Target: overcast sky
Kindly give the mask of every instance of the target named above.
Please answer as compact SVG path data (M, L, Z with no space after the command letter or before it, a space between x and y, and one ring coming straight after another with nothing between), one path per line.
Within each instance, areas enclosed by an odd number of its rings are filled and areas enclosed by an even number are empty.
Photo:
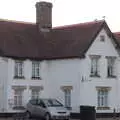
M53 26L65 25L68 24L74 24L83 22L92 21L96 19L101 20L103 16L106 16L105 19L110 28L113 32L116 31L120 31L120 0L45 0L43 1L48 1L53 3ZM36 14L35 3L41 0L0 0L0 18L3 19L15 20L19 21L34 22L36 21Z

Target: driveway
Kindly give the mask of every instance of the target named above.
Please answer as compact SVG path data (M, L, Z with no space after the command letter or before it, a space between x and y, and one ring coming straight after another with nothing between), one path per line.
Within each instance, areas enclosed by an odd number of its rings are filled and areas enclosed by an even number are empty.
M96 120L120 120L120 117L119 118L96 118ZM2 118L0 118L0 120L15 120L13 118L10 117L2 117ZM40 119L30 119L30 120L40 120ZM79 120L79 119L71 119L71 120ZM19 120L23 120L23 119L19 119ZM25 119L24 119L25 120Z

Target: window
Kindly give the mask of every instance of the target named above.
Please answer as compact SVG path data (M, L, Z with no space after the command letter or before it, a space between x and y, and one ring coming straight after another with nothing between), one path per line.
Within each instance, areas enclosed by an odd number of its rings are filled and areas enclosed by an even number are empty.
M23 78L23 61L15 61L15 78Z
M95 76L99 77L99 63L98 65L99 61L99 56L92 56L91 59L91 75L89 76L93 77L91 76Z
M71 107L71 90L67 89L64 90L65 98L65 107L69 107L67 108Z
M41 91L33 89L31 91L31 98L34 99L39 98L39 92Z
M38 85L40 86L30 86L29 88L31 91L31 99L36 99L40 97L40 93L44 88L45 87Z
M103 35L100 36L100 41L104 42L105 40L105 36Z
M106 89L99 89L98 92L98 107L108 107L108 90Z
M33 61L32 64L32 78L36 79L40 79L40 62L36 61Z
M73 88L73 86L61 86L61 90L63 91L64 95L64 104L66 108L71 110L71 91Z
M19 90L15 90L14 95L14 106L22 106L23 104L23 90L19 89L21 90L17 89Z
M107 68L107 73L108 77L115 77L115 57L107 57L107 65L108 63Z
M51 107L62 106L64 105L55 99L44 99L44 103L48 106Z
M35 99L33 99L29 101L32 105L37 105L37 100Z

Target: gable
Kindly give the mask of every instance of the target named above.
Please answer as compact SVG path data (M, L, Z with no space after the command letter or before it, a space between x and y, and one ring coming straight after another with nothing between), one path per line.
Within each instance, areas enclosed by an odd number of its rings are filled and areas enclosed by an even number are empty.
M109 56L119 56L116 48L116 44L112 37L109 36L106 30L106 29L103 28L96 37L94 41L89 48L86 54L87 55L92 55L90 54L94 55ZM102 35L103 37L104 35L105 40L103 41L100 40Z

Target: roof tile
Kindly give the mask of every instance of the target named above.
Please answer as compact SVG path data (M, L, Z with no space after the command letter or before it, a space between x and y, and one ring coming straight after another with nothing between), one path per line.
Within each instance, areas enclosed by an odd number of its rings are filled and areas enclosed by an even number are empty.
M37 59L41 60L46 59L57 59L66 58L79 57L83 57L85 52L88 48L92 41L94 37L103 25L104 21L95 21L86 23L82 23L73 25L68 25L66 26L53 28L50 32L45 35L38 31L37 26L36 24L24 23L17 22L11 21L7 21L1 20L0 23L0 55L9 57L20 58Z

